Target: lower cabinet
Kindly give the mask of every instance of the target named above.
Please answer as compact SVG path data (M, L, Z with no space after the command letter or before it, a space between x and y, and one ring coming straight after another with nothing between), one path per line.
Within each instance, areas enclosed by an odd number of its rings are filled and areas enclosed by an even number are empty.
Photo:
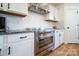
M34 50L32 41L28 40L26 41L24 41L12 44L8 44L7 49L8 49L7 54L11 56L33 56L34 54Z
M57 30L55 30L55 37L54 35L55 40L55 44L54 49L56 49L59 45L60 40L59 39L59 31Z
M59 33L60 45L63 43L64 43L64 31L62 30L61 29Z
M34 33L23 33L21 34L17 34L13 35L15 34L11 35L8 35L7 49L7 55L10 56L34 56Z
M58 48L63 42L63 37L64 33L63 35L63 30L55 30L55 34L54 38L55 40L55 44L54 49Z
M0 56L4 55L3 54L3 50L4 52L3 48L4 50L4 35L0 35Z
M4 35L0 35L0 55L3 56L34 56L34 33L22 33L18 34L12 34Z

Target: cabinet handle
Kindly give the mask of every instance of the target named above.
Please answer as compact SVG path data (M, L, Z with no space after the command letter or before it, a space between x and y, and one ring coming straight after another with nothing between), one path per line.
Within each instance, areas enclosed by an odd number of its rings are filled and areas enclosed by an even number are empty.
M3 7L3 3L1 3L1 7Z
M25 37L20 37L20 39L27 38L27 36L23 36Z
M8 9L10 9L10 3L8 3Z
M1 57L1 53L2 49L0 49L0 55Z
M8 54L9 56L11 54L11 50L10 52L11 48L12 47L8 47Z

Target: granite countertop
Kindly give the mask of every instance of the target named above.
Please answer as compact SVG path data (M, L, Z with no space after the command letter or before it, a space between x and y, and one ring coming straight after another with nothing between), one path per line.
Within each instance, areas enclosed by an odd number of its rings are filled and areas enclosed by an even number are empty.
M15 34L26 33L31 33L35 31L11 31L9 32L0 32L0 35L4 35Z

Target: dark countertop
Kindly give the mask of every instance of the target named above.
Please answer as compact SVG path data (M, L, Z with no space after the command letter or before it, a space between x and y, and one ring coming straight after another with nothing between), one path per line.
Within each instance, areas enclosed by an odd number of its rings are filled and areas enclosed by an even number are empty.
M0 32L0 35L4 35L15 34L27 33L34 33L34 31L19 31L13 32L14 31L10 32Z

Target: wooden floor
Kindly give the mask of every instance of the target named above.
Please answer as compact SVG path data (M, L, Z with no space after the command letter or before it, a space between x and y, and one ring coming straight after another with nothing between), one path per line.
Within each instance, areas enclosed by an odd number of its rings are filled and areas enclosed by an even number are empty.
M46 56L79 56L79 44L64 44L52 52L51 52Z

